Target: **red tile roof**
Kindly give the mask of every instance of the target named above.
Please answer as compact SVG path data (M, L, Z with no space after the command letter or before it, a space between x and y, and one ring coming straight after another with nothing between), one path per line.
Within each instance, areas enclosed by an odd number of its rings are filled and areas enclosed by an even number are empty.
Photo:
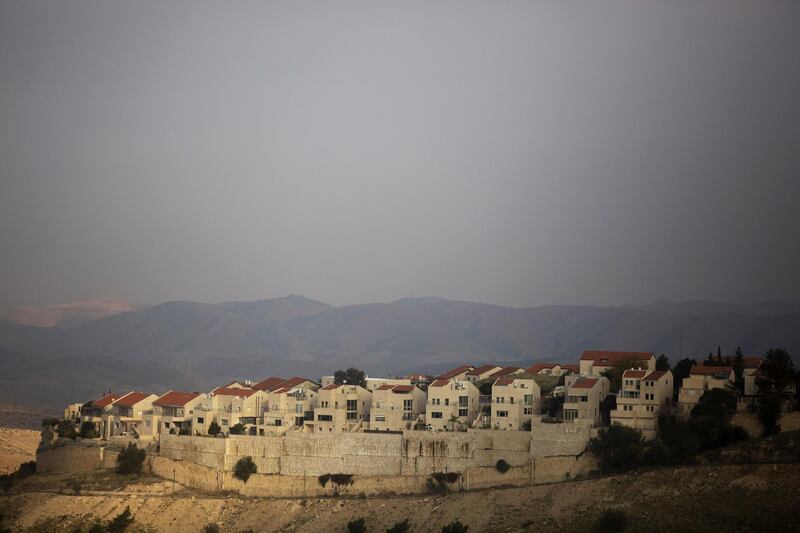
M275 377L269 377L253 385L252 388L258 390L263 390L268 392L277 388L282 383L287 380L283 378Z
M723 374L727 375L732 372L732 368L730 367L709 366L701 365L693 365L690 371L690 375L712 375Z
M581 357L581 361L588 360L593 361L602 366L611 366L618 362L631 360L640 361L647 361L655 355L650 352L637 352L615 351L585 350Z
M395 385L387 384L383 384L376 388L375 390L379 390L383 391L384 390L391 390L394 386Z
M392 392L397 393L402 393L404 394L412 391L415 387L411 385L396 385L392 388Z
M133 407L137 403L149 397L149 394L142 392L132 391L122 396L114 402L114 405L125 407Z
M496 365L492 365L486 364L488 365L482 365L467 372L466 375L472 375L479 376L495 370L495 369L499 371L502 368Z
M749 356L743 357L744 368L759 368L763 361L763 357Z
M561 369L566 369L576 373L580 372L579 371L579 365L575 364L563 364Z
M594 387L598 383L599 379L595 378L578 378L569 388L581 388L590 389Z
M283 382L278 385L282 388L292 388L306 382L314 382L307 378L295 376Z
M155 406L183 406L201 395L195 392L190 393L175 391L170 391L165 394L152 403Z
M255 393L256 391L252 389L240 388L230 388L220 387L212 391L212 395L223 396L231 396L248 397Z
M452 369L441 375L436 379L441 380L445 380L450 379L460 374L468 372L476 368L472 365L462 365L453 369Z
M667 371L652 371L646 376L645 376L644 380L649 381L656 381L660 379L662 377L667 374Z
M339 388L342 385L338 384L330 384L320 389L321 391L332 390Z
M450 380L448 379L438 379L429 385L429 387L443 387L447 386L450 382Z
M506 386L512 384L514 380L514 378L504 377L499 379L498 379L494 382L494 386Z
M111 393L113 394L108 394L101 398L97 400L92 401L91 404L95 407L99 408L103 408L109 405L116 400L120 398L120 394L115 394Z
M555 363L537 363L527 369L526 372L532 374L537 374L543 370L552 369L559 365Z
M505 376L517 373L525 370L521 367L511 366L503 367L502 366L501 370L491 375L497 377Z
M628 369L623 372L623 377L632 378L637 378L641 379L642 378L647 374L647 370L640 370Z

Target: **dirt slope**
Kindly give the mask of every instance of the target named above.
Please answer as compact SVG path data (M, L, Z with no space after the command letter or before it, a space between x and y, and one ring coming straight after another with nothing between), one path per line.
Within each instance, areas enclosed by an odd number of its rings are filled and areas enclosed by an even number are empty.
M30 430L22 429L0 428L0 474L16 471L19 465L24 462L35 460L35 454L40 438L40 432Z
M11 494L0 497L0 510L6 517L6 526L32 531L68 531L78 523L89 524L94 517L109 519L130 505L138 531L199 531L209 522L217 522L225 533L251 528L255 531L344 532L349 519L364 516L369 532L381 532L403 518L411 519L412 531L440 531L442 526L458 518L475 532L530 531L587 531L602 509L623 508L632 521L627 531L655 532L682 531L800 531L800 464L778 465L743 465L665 469L638 474L525 488L504 489L439 496L308 500L224 498L181 489L173 498L169 482L147 478L126 484L123 478L114 488L105 480L84 479L82 495L57 494L59 488L66 493L66 478L35 476L14 487ZM88 493L99 486L115 489L104 493Z

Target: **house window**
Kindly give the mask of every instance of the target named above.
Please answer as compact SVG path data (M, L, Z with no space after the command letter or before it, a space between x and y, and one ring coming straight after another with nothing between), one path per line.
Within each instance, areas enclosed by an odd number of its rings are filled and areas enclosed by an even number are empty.
M503 404L504 402L504 397L499 397L499 396L495 398L496 404Z
M445 406L449 406L449 398L445 398Z
M573 409L565 409L564 412L564 420L567 421L572 421L578 418L578 415L577 410Z
M385 415L376 415L375 418L375 422L385 422Z
M317 419L318 421L331 422L332 420L332 415L318 415Z
M459 414L457 415L460 417L467 417L468 415L468 409L466 408L460 408L458 411Z
M198 424L204 424L204 418L202 417L197 417L197 419L196 419Z
M168 429L170 426L170 422L164 422L164 427Z
M500 417L506 417L508 416L508 412L506 411L497 411L497 416Z
M434 419L441 419L443 418L442 413L443 412L431 412L431 418Z
M523 401L525 406L532 406L533 404L533 395L524 395Z
M221 426L223 427L227 427L228 425L228 420L226 419L222 419L221 422Z
M275 419L274 424L276 426L282 426L282 419Z
M357 400L347 400L346 403L346 410L349 411L357 411L358 407L357 406Z
M459 399L459 407L468 407L469 403L469 397L467 396L460 396Z
M150 420L146 420L145 422L145 426L147 427L151 427L151 422Z
M406 411L412 411L413 409L413 399L409 399L407 400L403 400L403 410Z
M525 407L523 410L523 414L525 415L529 415L533 414L533 410L532 407Z

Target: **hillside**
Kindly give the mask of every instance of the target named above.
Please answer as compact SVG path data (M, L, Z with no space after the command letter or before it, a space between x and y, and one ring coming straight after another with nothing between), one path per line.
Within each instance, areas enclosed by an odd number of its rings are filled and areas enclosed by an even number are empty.
M4 317L8 321L23 325L42 327L54 327L71 328L95 320L124 312L140 310L147 307L121 298L114 298L108 297L65 304L31 307L21 307L10 310Z
M797 531L800 525L796 509L800 508L800 466L793 464L671 468L598 479L525 487L458 493L442 496L323 499L258 499L206 494L177 487L177 494L171 495L172 483L156 478L126 480L106 471L74 477L69 483L66 476L51 476L42 481L40 474L19 483L8 496L0 496L0 511L6 518L2 525L38 531L72 531L78 524L86 528L96 519L110 520L129 506L134 518L133 530L197 532L210 522L219 524L223 532L253 531L346 532L348 522L362 516L369 531L382 531L407 518L413 531L440 531L443 526L457 519L476 532L554 531L587 532L604 510L622 510L631 522L625 532L720 531L767 532ZM71 495L69 487L77 481L82 487L81 496Z
M772 346L783 346L797 357L800 352L800 305L789 302L767 302L748 306L708 302L660 302L642 307L549 306L533 308L515 308L435 298L404 299L389 303L362 304L336 308L298 295L267 300L223 303L168 302L139 311L121 313L68 329L32 327L0 321L0 401L60 407L66 402L91 399L109 388L119 391L136 388L162 392L169 388L203 390L230 379L303 374L315 377L352 364L372 374L402 374L415 370L435 372L462 362L493 362L525 365L539 359L575 361L583 349L598 348L666 352L674 363L682 355L701 358L719 345L729 354L740 345L746 354L760 354Z

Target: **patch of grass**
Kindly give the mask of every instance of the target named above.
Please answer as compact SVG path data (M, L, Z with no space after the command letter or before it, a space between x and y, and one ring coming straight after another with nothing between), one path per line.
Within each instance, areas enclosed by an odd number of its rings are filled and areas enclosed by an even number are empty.
M246 483L251 475L257 473L257 467L256 465L250 456L246 456L239 459L236 464L234 470L234 476Z
M592 531L595 533L613 533L620 532L626 529L629 524L629 520L624 511L609 509L603 512L595 521L592 527Z
M365 519L362 517L349 521L347 524L347 528L349 533L362 533L366 531Z

